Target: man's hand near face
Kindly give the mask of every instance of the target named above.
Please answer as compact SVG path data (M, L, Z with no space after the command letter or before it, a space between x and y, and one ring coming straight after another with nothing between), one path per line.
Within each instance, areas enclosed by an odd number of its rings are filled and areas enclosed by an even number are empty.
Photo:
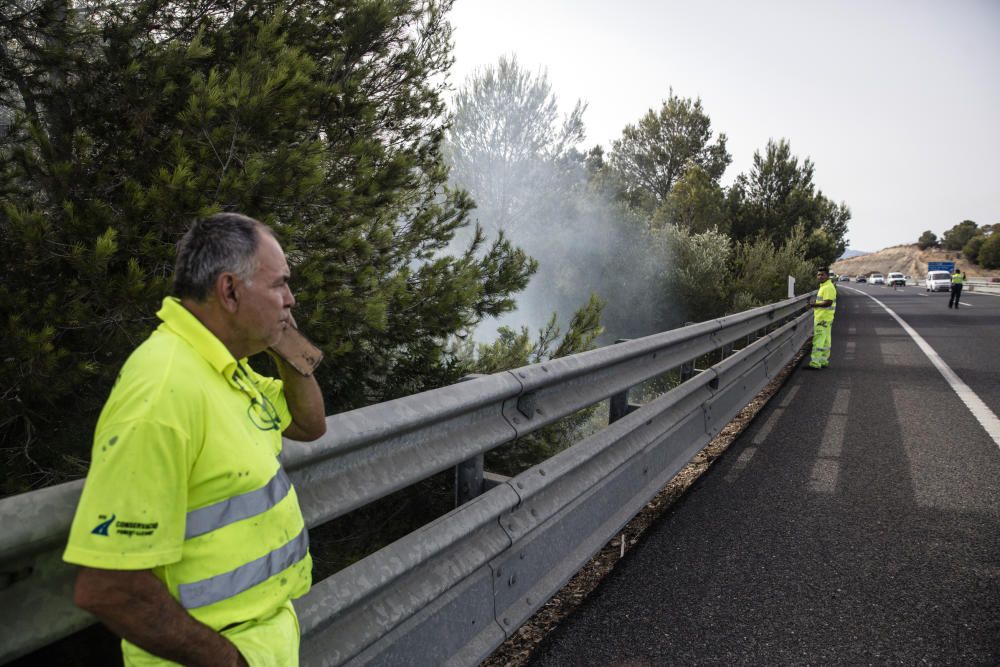
M293 440L305 442L316 440L326 432L325 409L323 398L317 382L311 371L306 376L295 367L307 364L306 358L318 356L316 366L323 354L298 331L294 318L289 314L290 322L279 341L267 351L275 362L284 385L284 391L292 417L292 423L283 431L283 435ZM298 359L294 365L286 359Z

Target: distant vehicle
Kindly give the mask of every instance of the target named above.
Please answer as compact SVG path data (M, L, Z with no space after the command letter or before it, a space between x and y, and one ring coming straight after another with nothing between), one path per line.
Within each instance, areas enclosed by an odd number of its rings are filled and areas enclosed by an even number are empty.
M858 275L856 278L856 282L859 283L867 283L867 279L866 276L862 275Z
M888 285L893 286L899 285L900 286L905 286L906 280L902 273L894 272L890 272L888 276L886 281Z
M869 280L870 284L880 284L884 285L886 282L884 277L882 273L875 272L870 275Z
M951 275L946 271L929 271L926 277L926 290L930 292L943 291L950 291L951 283Z
M850 276L842 275L838 277L838 282L850 282L851 280Z

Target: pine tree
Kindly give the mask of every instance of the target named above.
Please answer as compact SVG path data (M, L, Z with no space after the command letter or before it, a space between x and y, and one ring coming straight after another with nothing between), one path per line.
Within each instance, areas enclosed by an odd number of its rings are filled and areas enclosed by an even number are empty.
M829 265L843 254L847 244L845 237L851 214L846 204L836 204L823 195L816 187L813 181L815 167L809 157L802 161L792 154L787 140L772 141L768 144L763 154L755 151L752 168L748 173L739 175L728 193L727 204L731 226L731 235L734 241L751 241L757 238L768 239L776 250L782 247L799 227L806 236L805 259L817 265Z
M241 211L273 226L290 257L300 325L323 347L328 359L319 374L331 412L422 390L454 379L459 371L446 352L451 335L471 329L481 318L510 310L534 267L530 259L502 237L489 243L478 233L463 252L443 253L456 231L467 225L472 202L465 193L449 188L440 150L445 123L442 89L450 58L449 1L388 0L327 2L184 0L158 2L97 0L81 5L64 1L16 4L0 15L0 167L0 439L21 465L32 457L35 470L67 470L66 460L83 463L96 414L125 356L153 329L158 301L169 292L175 242L194 218L222 210ZM19 478L8 490L52 480Z

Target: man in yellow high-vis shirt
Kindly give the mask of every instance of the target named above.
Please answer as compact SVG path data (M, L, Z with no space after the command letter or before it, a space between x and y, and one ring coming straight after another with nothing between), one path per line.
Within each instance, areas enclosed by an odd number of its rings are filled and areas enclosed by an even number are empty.
M811 356L808 368L815 369L826 368L829 364L830 355L832 346L832 326L835 314L837 295L836 287L830 279L828 268L824 267L817 270L817 278L820 283L816 299L810 306L814 311L814 331Z
M965 274L956 267L951 277L951 282L950 297L948 307L958 309L965 278Z
M90 468L63 558L80 566L73 599L121 637L125 665L298 665L299 626L291 600L307 592L312 582L308 537L295 491L277 459L284 435L295 440L314 440L326 431L323 401L315 378L298 371L274 353L281 380L256 374L246 358L277 346L294 325L289 268L280 245L267 226L239 214L219 214L196 222L178 245L174 291L157 314L162 323L127 359L97 423Z

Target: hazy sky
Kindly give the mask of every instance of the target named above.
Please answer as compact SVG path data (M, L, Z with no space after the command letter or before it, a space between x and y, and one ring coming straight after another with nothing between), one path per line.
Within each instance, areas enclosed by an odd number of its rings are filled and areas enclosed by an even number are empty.
M787 138L794 154L815 162L815 183L830 199L848 204L853 215L848 234L850 247L870 251L915 240L924 229L939 235L965 218L984 224L1000 223L1000 0L806 1L503 0L457 0L452 15L456 61L450 82L457 88L473 70L512 53L529 70L545 69L564 113L578 98L588 103L586 148L598 143L608 148L626 124L634 124L649 108L659 108L671 88L681 97L700 97L716 132L725 132L733 161L723 179L724 185L749 168L755 151L764 149L769 138Z

